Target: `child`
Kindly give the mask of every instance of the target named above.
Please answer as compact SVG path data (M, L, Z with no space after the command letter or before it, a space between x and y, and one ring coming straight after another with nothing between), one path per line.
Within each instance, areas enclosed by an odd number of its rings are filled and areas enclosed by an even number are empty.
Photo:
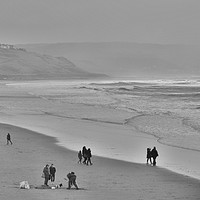
M78 153L78 159L79 159L78 163L82 163L82 154L81 149Z

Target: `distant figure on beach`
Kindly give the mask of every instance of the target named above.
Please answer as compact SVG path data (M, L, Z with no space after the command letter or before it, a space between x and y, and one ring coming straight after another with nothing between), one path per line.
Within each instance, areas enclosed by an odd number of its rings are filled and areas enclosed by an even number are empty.
M51 182L54 182L55 181L55 177L56 169L54 165L52 163L49 169L50 169L50 178Z
M84 159L83 162L83 164L86 164L87 158L87 150L85 146L83 146L82 151L82 155Z
M156 149L156 147L154 147L151 152L151 155L153 159L153 166L157 165L156 164L156 158L158 157L158 153Z
M11 137L9 133L7 135L7 145L8 145L10 141L11 146L12 144Z
M80 163L81 165L82 161L82 156L83 158L82 154L81 149L78 153L78 160L79 158L78 163Z
M151 156L152 158L151 152L151 148L147 148L147 157L146 155L147 160L147 164L149 164L149 160L151 165L152 163Z
M87 157L87 161L86 163L88 166L88 164L92 165L91 158L92 157L91 150L89 147L86 153Z
M70 188L74 185L77 190L79 189L76 183L76 176L74 172L71 172L67 174L68 182L68 188L66 189L72 189Z
M48 182L50 178L49 165L48 164L44 167L43 172L45 181L44 179L44 185L47 186L48 186Z

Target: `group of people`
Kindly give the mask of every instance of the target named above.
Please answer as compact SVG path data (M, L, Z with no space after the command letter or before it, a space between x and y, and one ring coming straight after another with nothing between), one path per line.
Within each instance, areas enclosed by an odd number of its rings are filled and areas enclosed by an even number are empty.
M55 181L55 177L56 169L54 165L52 164L51 164L50 168L48 164L44 167L42 176L44 179L44 185L48 187L49 185L48 186L48 181L54 182ZM67 178L69 179L63 178L68 181L68 188L66 189L72 189L70 188L74 185L76 189L79 189L77 184L76 183L76 176L74 172L71 172L67 174ZM60 186L58 187L62 187L62 183L58 185Z
M155 146L151 151L151 148L147 148L147 157L146 155L147 160L147 164L149 164L150 161L150 164L153 164L154 167L156 164L156 159L158 156L158 152ZM153 158L153 162L152 163L152 158Z
M49 181L53 182L55 181L55 177L56 169L54 165L52 164L51 164L50 168L48 164L44 167L42 176L44 179L44 185L47 186L48 186L48 181L51 180Z
M50 167L49 167L48 163L44 168L42 177L44 178L44 185L47 186L48 186L48 181L54 182L55 181L55 177L56 169L54 165L52 163ZM81 152L81 149L78 153L78 159L79 157L78 163L82 163L87 165L89 164L92 165L91 158L92 156L90 148L87 149L84 145ZM146 155L147 160L147 164L150 164L154 166L156 165L156 159L158 156L158 152L155 146L153 149L149 148L147 148L147 157ZM79 189L77 184L76 181L76 176L74 172L71 172L67 174L67 180L65 177L64 179L68 181L68 188L66 189L71 189L72 185L73 186L77 189ZM83 162L82 161L82 159L84 159ZM153 157L153 162L152 160ZM61 183L60 185L62 185Z
M56 169L54 165L52 163L50 167L49 168L49 164L46 164L46 165L43 169L42 177L44 178L44 184L45 186L49 186L48 183L48 181L54 182L55 181L55 177ZM87 150L86 146L83 146L82 151L81 149L78 153L78 163L82 163L88 165L92 165L91 157L92 157L91 149L89 147ZM75 186L76 189L79 189L76 182L76 176L74 172L71 172L67 174L67 180L65 177L64 179L68 181L68 188L66 189L71 189L72 186ZM62 185L61 183L60 185Z
M88 165L90 165L88 164L92 165L91 157L92 157L91 149L89 147L87 150L86 146L83 146L82 151L80 150L78 153L78 160L79 158L78 163L82 163ZM83 163L82 161L83 158Z

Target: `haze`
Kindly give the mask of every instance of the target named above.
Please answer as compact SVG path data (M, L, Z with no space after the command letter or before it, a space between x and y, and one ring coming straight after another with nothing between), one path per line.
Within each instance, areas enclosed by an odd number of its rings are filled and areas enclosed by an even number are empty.
M144 43L171 44L200 44L200 28L199 24L200 14L199 10L200 6L200 1L196 0L56 0L0 0L0 9L1 43L17 44L21 43L46 43L69 42L101 42L120 41Z

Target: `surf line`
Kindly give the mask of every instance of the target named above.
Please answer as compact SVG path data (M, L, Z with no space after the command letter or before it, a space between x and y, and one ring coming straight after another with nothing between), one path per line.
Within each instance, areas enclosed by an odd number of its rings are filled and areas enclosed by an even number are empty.
M43 111L42 112L46 115L62 118L71 119L78 120L82 120L94 122L101 123L106 123L110 124L123 125L126 123L124 122L116 122L101 120L90 118L81 118L70 116L59 115L54 113Z

